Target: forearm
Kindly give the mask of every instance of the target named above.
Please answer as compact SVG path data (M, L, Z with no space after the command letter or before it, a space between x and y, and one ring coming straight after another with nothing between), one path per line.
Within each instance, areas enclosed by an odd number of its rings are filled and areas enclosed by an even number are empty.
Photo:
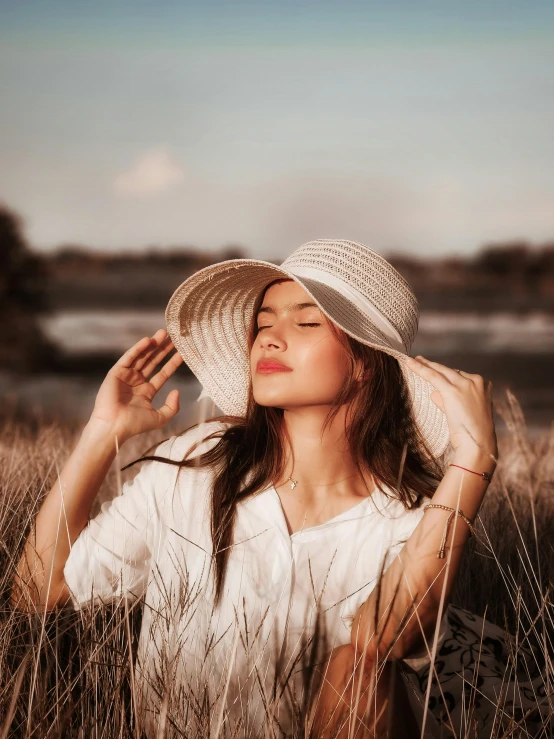
M28 608L34 605L44 605L49 608L67 601L68 594L63 577L63 571L71 546L87 523L92 504L116 454L115 438L107 425L97 421L91 421L85 427L77 444L43 503L32 526L18 565L12 593L12 604L21 608Z
M357 614L352 627L352 643L360 649L365 648L370 656L375 659L378 651L381 656L394 644L390 655L394 657L406 656L422 644L422 629L427 636L434 627L443 590L446 602L452 590L470 530L465 521L456 515L450 522L445 559L437 557L449 511L432 508L427 510L405 545L384 574L379 587L374 589ZM433 503L460 510L472 521L477 514L488 486L487 481L458 467L449 466L432 499ZM477 449L477 452L459 451L450 462L476 471L493 473L496 464L489 456ZM376 614L378 596L380 608ZM401 628L402 636L397 638Z

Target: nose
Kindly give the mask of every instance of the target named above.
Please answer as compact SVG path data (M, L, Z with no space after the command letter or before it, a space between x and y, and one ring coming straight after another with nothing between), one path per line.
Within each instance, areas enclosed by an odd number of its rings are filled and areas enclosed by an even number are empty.
M286 343L280 331L274 326L263 328L263 330L259 333L260 346L265 349L272 348L282 349L286 348Z

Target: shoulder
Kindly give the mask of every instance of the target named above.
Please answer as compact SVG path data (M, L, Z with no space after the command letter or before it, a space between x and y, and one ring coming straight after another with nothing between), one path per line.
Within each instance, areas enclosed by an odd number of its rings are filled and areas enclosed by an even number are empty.
M157 493L165 493L168 488L172 487L182 478L199 478L210 475L210 470L203 468L185 468L179 465L185 458L192 459L207 451L217 444L220 434L208 439L215 432L224 431L228 425L218 421L211 421L198 424L151 447L143 453L137 462L138 469L134 477L128 484L137 487L141 484L149 486Z
M187 429L180 434L172 436L158 445L153 453L157 456L163 456L175 461L182 461L185 457L192 458L199 456L216 446L223 433L231 425L218 420L199 423Z
M131 481L125 484L124 491L137 495L142 491L145 498L153 499L158 516L165 520L174 521L176 515L185 516L188 520L197 508L197 513L204 509L203 502L207 505L214 472L212 467L185 467L180 464L185 459L193 459L216 445L221 435L213 432L223 432L228 425L218 421L201 423L167 439L156 445L143 455L150 458L143 461L139 471Z

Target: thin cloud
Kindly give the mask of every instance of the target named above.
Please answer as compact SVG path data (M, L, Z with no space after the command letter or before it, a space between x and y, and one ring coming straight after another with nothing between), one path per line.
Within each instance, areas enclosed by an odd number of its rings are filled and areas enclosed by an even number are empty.
M130 168L118 174L115 178L113 184L114 193L119 197L133 197L142 198L154 196L165 193L178 187L184 181L184 172L167 147L161 146L150 149L144 152L138 157Z

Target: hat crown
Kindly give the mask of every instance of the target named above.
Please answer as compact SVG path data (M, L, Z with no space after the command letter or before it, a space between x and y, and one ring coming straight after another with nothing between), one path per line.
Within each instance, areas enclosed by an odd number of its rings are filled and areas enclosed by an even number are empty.
M295 269L303 270L307 269L324 272L345 283L347 287L356 291L373 305L395 328L408 352L417 334L419 319L419 308L417 298L408 282L382 255L361 243L345 240L320 239L305 243L295 250L280 265L294 273Z

